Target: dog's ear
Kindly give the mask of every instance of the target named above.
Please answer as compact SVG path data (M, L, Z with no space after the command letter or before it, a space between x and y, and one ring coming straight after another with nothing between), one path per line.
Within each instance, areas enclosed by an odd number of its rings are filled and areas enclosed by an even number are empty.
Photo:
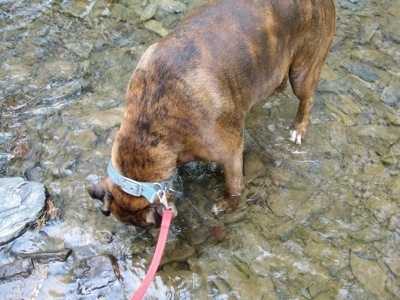
M113 199L113 198L107 187L107 179L103 179L103 180L96 184L87 184L86 188L91 198L100 200L103 204L101 210L104 215L109 216L110 214L110 206Z

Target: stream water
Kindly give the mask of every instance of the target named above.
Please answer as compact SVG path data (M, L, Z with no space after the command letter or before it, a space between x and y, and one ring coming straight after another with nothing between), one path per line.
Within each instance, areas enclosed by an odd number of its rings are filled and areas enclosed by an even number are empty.
M283 95L274 95L254 106L248 116L246 125L245 176L246 188L237 212L216 218L211 215L212 200L223 192L222 172L216 164L190 164L180 170L186 197L177 200L179 215L170 236L162 266L146 295L145 299L400 299L400 33L399 28L400 2L396 0L337 0L337 32L317 89L307 138L301 146L289 142L289 127L295 115L297 101L288 87ZM30 276L0 284L0 299L128 299L139 285L150 262L158 230L147 231L120 223L112 217L104 217L99 210L100 203L91 200L84 185L105 175L113 139L120 123L126 86L138 60L146 48L176 26L184 14L204 1L170 0L0 0L0 128L0 176L20 176L45 183L54 207L47 223L0 247L0 265L14 262L17 255L73 249L67 260L47 263L34 260Z

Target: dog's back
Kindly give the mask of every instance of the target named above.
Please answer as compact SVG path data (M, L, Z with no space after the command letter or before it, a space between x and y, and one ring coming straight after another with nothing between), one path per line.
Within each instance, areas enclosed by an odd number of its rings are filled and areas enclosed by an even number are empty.
M226 184L227 196L217 204L217 210L230 211L237 203L242 187L242 142L241 133L246 113L253 104L262 97L271 94L274 90L283 88L288 77L292 88L299 101L298 111L292 127L292 140L299 143L306 132L309 114L313 101L313 94L319 78L323 63L333 39L335 20L335 8L332 0L213 0L200 7L181 22L174 31L148 49L139 62L128 86L123 120L112 151L112 162L116 169L126 177L139 181L150 182L162 181L172 176L176 166L194 160L215 161L223 166ZM126 215L132 210L138 215L132 219L140 219L138 211L146 208L146 201L125 194L115 184L108 182L108 193L114 195L113 205L119 205ZM113 210L118 214L118 208Z

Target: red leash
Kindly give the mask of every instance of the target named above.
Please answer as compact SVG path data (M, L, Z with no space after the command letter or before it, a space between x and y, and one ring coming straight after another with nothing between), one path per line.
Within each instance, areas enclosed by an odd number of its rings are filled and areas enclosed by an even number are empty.
M168 209L164 209L163 212L161 227L156 248L151 264L145 277L139 288L133 296L132 296L131 300L141 300L144 295L150 284L154 278L160 263L165 247L170 225L173 215L173 211Z

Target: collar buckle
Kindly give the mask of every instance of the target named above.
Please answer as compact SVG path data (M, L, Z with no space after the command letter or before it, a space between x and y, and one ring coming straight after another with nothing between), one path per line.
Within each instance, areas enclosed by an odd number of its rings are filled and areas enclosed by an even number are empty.
M122 190L131 195L138 197L142 195L143 193L143 186L141 183L131 180L127 178L123 178L123 181L121 185Z

